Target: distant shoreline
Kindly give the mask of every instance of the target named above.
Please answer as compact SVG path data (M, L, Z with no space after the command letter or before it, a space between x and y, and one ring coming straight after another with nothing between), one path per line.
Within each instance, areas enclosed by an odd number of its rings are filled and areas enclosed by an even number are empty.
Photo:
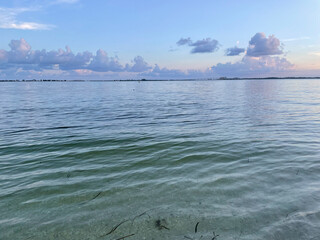
M308 80L315 79L320 79L320 77L273 77L253 78L241 78L237 77L231 78L225 77L215 78L199 79L166 79L162 80L158 79L133 79L113 80L75 80L68 80L48 79L37 79L7 80L0 80L0 82L139 82L144 81L142 82L149 81L209 81L230 80L286 80L293 79L291 80L300 79L304 79Z

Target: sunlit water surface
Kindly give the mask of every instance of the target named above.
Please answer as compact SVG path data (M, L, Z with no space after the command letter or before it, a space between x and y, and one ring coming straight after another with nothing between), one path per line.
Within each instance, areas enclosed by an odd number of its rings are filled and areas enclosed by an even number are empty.
M0 83L0 239L6 240L115 239L137 240L146 239L242 240L273 239L284 240L320 239L320 80L238 80L240 81L122 82L58 82Z

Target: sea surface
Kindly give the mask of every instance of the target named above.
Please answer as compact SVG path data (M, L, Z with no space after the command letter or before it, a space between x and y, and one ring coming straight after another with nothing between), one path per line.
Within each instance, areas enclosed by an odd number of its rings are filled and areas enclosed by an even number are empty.
M193 81L119 82L14 82L0 83L0 240L7 240L143 240L173 239L188 240L260 240L264 239L289 240L320 240L320 80L288 80Z

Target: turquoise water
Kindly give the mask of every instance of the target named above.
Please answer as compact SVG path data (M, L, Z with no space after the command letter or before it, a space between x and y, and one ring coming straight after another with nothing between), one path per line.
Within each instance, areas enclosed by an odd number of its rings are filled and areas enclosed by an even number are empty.
M0 239L17 240L36 239L126 239L130 240L153 239L236 240L253 239L320 239L320 80L241 80L235 81L129 82L43 82L0 83Z

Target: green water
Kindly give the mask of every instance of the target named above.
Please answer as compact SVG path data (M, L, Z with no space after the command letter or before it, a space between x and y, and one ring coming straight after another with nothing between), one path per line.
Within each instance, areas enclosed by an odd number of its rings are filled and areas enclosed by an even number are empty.
M308 239L320 239L320 80L242 80L238 81L126 82L58 82L0 83L0 240L87 239L115 240L123 238L127 240L156 239L232 240L283 239L295 240Z

